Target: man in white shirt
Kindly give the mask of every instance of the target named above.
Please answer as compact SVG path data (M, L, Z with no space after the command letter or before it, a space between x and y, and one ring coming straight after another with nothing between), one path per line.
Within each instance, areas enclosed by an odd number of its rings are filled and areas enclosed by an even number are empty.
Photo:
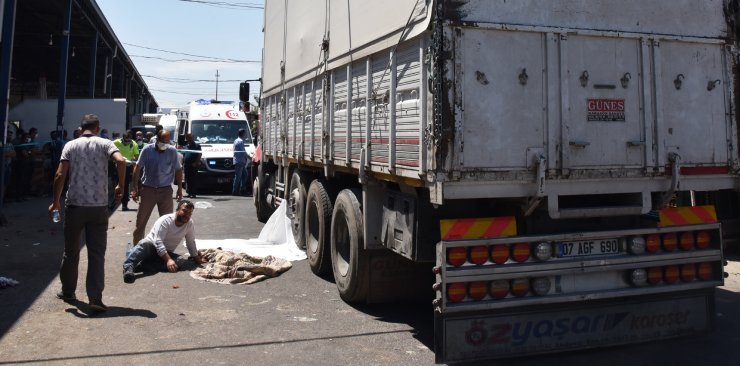
M148 235L138 242L129 254L123 264L123 278L125 283L133 283L135 279L135 272L137 268L147 271L157 272L162 271L176 272L178 268L175 260L180 256L173 252L180 244L184 237L190 257L194 259L196 263L201 264L205 262L198 252L194 237L194 224L191 218L194 208L193 203L187 200L182 200L177 204L177 209L174 213L161 216L155 223Z

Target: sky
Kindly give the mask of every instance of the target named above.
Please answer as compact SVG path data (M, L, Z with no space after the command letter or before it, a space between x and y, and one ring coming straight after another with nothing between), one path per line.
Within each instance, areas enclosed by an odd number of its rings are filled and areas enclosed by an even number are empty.
M262 29L264 0L96 0L108 22L144 80L159 106L163 108L176 108L198 99L216 99L216 91L220 100L238 101L239 81L260 78L263 37ZM255 103L254 96L259 92L259 82L252 82L250 92L253 96L249 101Z

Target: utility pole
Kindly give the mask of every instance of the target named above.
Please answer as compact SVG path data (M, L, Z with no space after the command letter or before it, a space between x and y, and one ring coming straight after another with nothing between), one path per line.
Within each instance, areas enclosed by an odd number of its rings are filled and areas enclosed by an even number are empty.
M216 98L215 98L218 102L218 81L219 75L218 68L215 77L216 75Z

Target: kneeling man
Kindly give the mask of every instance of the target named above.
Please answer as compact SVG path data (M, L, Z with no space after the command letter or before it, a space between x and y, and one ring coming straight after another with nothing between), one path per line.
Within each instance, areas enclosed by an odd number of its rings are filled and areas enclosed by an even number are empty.
M185 237L186 244L190 257L194 259L196 263L201 264L205 262L198 252L194 237L194 223L190 220L194 209L193 203L187 200L178 202L176 212L159 217L148 235L136 244L123 263L123 278L125 283L133 283L135 279L135 271L139 270L155 272L164 271L175 272L179 269L175 261L179 256L173 252Z

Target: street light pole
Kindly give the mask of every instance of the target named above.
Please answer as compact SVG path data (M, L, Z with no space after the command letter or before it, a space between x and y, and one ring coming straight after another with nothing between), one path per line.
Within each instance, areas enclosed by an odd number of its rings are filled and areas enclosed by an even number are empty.
M218 83L219 73L217 68L217 72L215 76L216 76L216 98L215 98L218 102Z

